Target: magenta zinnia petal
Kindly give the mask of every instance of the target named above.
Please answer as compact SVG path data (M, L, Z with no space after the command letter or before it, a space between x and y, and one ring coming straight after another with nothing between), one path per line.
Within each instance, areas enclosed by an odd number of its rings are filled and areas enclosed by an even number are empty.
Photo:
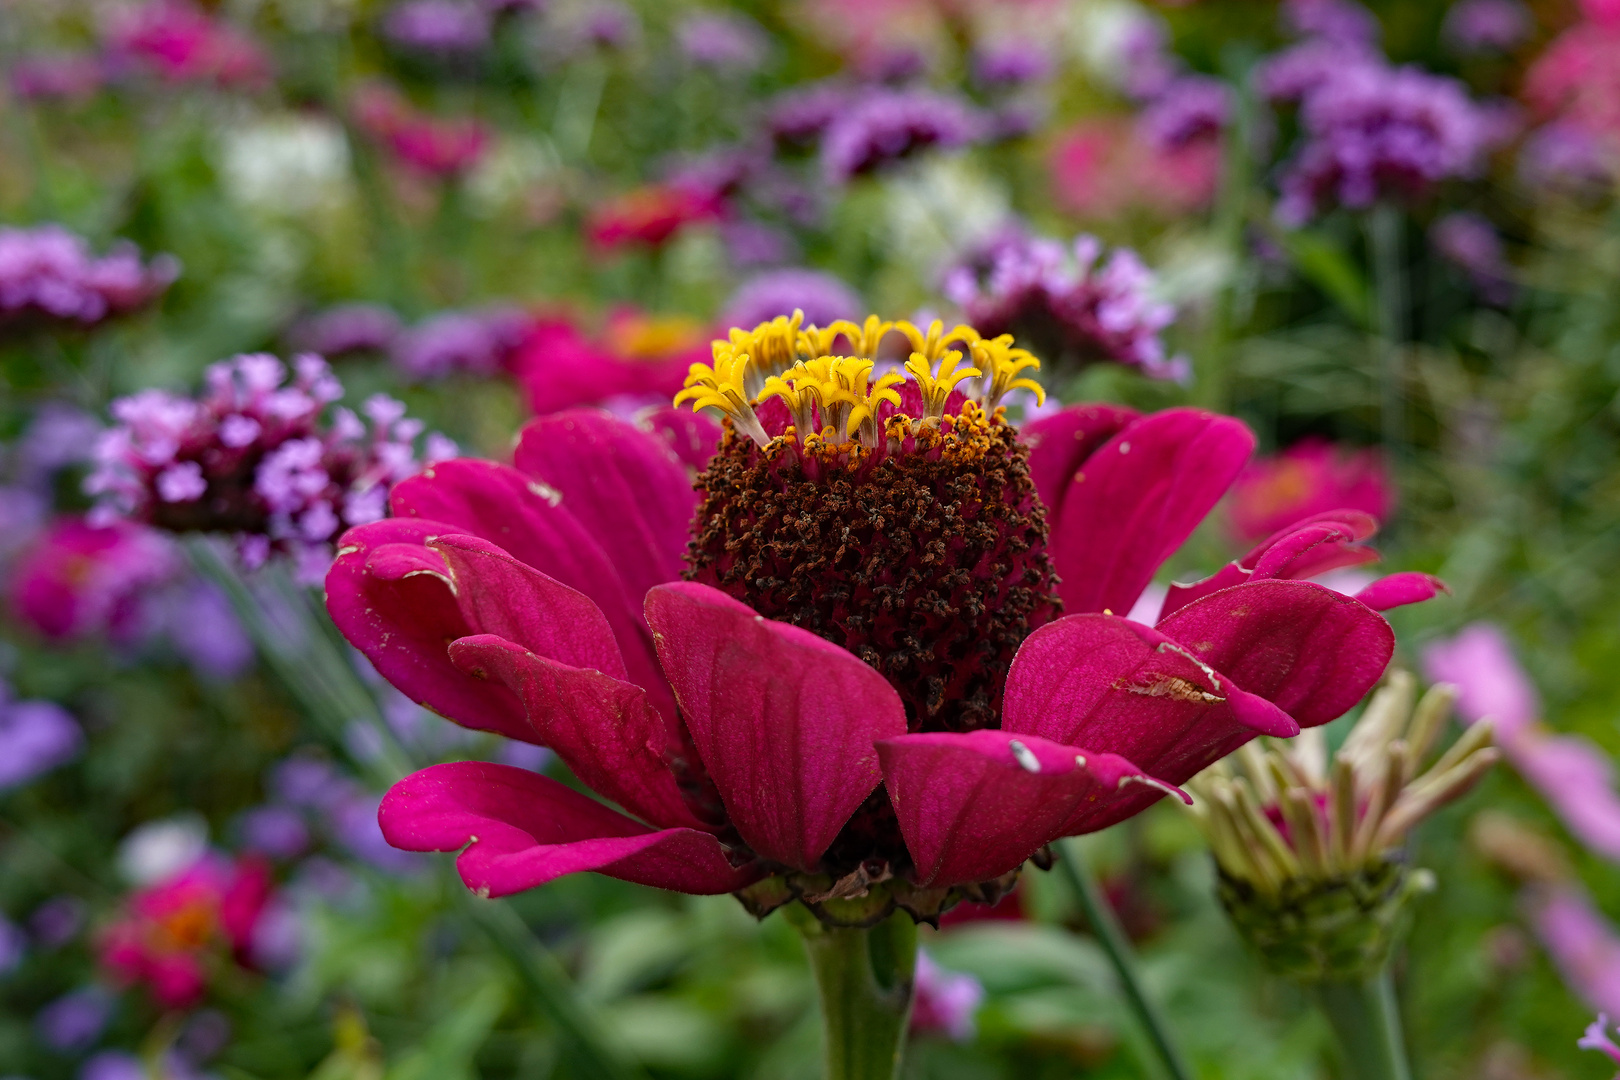
M1166 790L1125 759L1113 754L1094 753L1034 736L979 729L965 734L935 733L909 735L878 742L886 785L914 864L918 885L940 887L993 879L1019 866L1032 852L1056 838L1078 832L1101 804L1121 799L1118 792L1130 779L1149 783L1155 799Z
M1096 451L1123 429L1140 418L1140 414L1126 407L1104 404L1075 405L1029 424L1021 433L1030 450L1030 474L1047 509L1049 524L1061 520L1064 504L1076 474Z
M733 867L713 835L688 828L652 830L557 782L524 769L491 763L463 762L430 767L397 782L384 798L378 814L385 837L394 846L413 851L463 851L456 863L466 885L486 896L503 896L532 888L568 874L591 870L636 883L701 895L731 892L760 877L758 870Z
M1443 592L1449 591L1443 582L1431 575L1419 572L1402 572L1383 577L1357 592L1355 598L1377 612L1431 599Z
M712 588L691 582L655 587L647 597L647 615L689 731L740 835L762 856L799 869L814 869L829 844L881 780L875 741L905 734L907 722L897 693L879 673L844 650L798 628L770 620Z

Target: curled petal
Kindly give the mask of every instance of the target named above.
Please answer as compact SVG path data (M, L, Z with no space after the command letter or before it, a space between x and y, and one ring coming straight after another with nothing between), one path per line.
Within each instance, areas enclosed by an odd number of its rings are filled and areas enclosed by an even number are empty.
M470 679L450 662L447 643L478 631L468 621L451 589L448 569L441 558L424 545L435 536L459 532L455 526L439 522L394 518L358 527L343 535L337 557L326 578L326 602L333 621L346 638L370 660L380 673L407 697L467 727L530 742L536 740L519 700L504 686Z
M1030 447L1029 468L1038 493L1047 508L1049 522L1058 522L1073 479L1088 458L1117 433L1141 417L1138 412L1124 407L1106 404L1082 404L1073 406L1024 426L1020 432L1021 439Z
M1247 690L1273 703L1307 727L1328 723L1360 700L1382 675L1394 650L1394 632L1381 616L1356 599L1308 582L1269 580L1232 587L1191 602L1160 621L1157 629Z
M383 799L378 818L388 843L409 851L462 851L456 867L467 886L485 896L503 896L533 888L567 874L594 871L636 883L701 895L731 892L760 878L758 869L732 866L714 835L687 828L650 829L557 782L524 769L478 761L431 766L396 783Z
M808 632L764 617L715 589L694 583L675 583L654 588L647 597L647 616L690 734L739 834L761 856L800 869L813 870L826 848L881 779L874 741L905 734L906 722L898 694L879 673L844 650Z
M1082 463L1070 480L1061 499L1061 511L1053 516L1051 547L1061 583L1059 591L1069 612L1129 611L1159 566L1181 545L1224 494L1253 450L1254 437L1241 421L1183 407L1150 415L1128 425Z
M1035 736L989 730L966 733L929 733L908 735L878 742L885 783L920 885L938 887L991 879L1014 869L1046 843L1063 836L1091 830L1091 822L1119 820L1104 809L1134 806L1133 813L1168 791L1187 798L1180 790L1154 780L1121 756L1070 747Z
M1042 627L1027 638L1011 668L1004 702L1003 731L1041 736L1057 743L1120 754L1171 783L1181 783L1259 734L1287 737L1298 733L1300 727L1284 711L1240 687L1224 673L1200 662L1185 648L1151 628L1112 616L1092 614L1066 617Z
M1428 600L1449 590L1439 578L1420 572L1401 572L1384 577L1374 582L1355 594L1355 598L1375 611L1385 611L1397 607Z
M522 699L536 741L553 749L586 786L655 825L700 826L687 806L663 757L669 741L661 718L649 703L644 689L597 671L573 667L533 653L511 641L490 634L460 639L450 647L451 658L464 673L503 684Z

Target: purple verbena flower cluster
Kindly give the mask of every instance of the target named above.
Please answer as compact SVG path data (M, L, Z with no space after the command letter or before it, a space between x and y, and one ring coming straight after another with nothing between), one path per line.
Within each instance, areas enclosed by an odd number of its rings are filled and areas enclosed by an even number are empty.
M776 146L785 150L804 150L817 145L833 122L851 106L855 92L846 85L830 81L811 84L783 92L771 100L766 107L765 126Z
M1102 242L1083 233L1070 245L1010 229L947 271L942 288L947 297L963 309L967 320L987 336L1010 333L1044 361L1060 370L1078 368L1104 360L1135 367L1151 378L1185 381L1191 376L1186 357L1167 357L1161 333L1175 319L1175 307L1156 298L1156 277L1131 248L1117 248L1104 260Z
M261 565L274 550L294 555L302 577L319 576L331 558L331 542L343 528L385 517L389 487L420 470L415 446L423 424L405 418L403 404L378 394L363 406L371 427L345 407L327 408L343 396L342 386L321 358L310 353L296 357L291 384L285 364L271 355L253 353L216 364L208 370L206 392L197 400L153 388L113 402L112 413L118 425L102 435L86 490L100 500L95 514L103 520L130 518L176 532L223 532L237 535L239 552L247 566ZM429 435L425 447L428 462L454 456L454 446L441 436Z
M1211 76L1183 75L1174 79L1137 117L1137 130L1148 144L1160 151L1173 151L1199 140L1218 137L1231 120L1232 96L1228 84Z
M179 265L171 256L159 256L144 265L136 247L124 243L98 258L83 238L54 223L30 228L0 228L0 325L13 322L42 321L88 327L144 306L164 291L178 277Z
M492 14L481 5L467 0L401 0L387 10L382 23L382 34L396 47L416 52L451 57L478 53L490 44L492 29Z
M1442 36L1457 51L1467 54L1487 52L1506 52L1523 43L1533 31L1533 18L1528 8L1519 0L1461 0L1448 11L1442 29Z
M0 792L18 786L73 759L83 749L83 733L77 722L61 707L49 701L13 701L11 687L0 678Z
M393 310L384 305L365 303L348 303L327 308L294 325L288 336L299 351L315 353L330 358L358 352L385 352L391 349L401 330L401 320Z
M492 307L487 309L442 312L398 334L391 347L391 359L397 369L409 379L420 381L437 380L459 373L488 376L500 373L513 351L524 341L531 320L522 311L509 307Z
M820 158L825 178L838 184L874 172L928 149L961 147L981 139L985 133L984 119L971 105L957 97L931 91L878 88L865 91L836 114L824 132Z
M676 29L676 41L683 55L695 65L726 73L744 74L757 70L765 61L769 52L769 38L757 22L743 15L709 11L691 13L682 20Z

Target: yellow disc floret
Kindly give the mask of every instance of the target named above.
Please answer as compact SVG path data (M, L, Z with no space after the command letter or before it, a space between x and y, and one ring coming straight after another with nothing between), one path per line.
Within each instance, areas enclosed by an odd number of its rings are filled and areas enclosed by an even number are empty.
M930 364L938 363L946 351L956 344L972 345L980 340L979 332L964 324L959 324L946 333L941 320L934 320L925 333L912 323L902 321L895 324L895 328L907 337L914 352L921 353Z
M944 415L946 401L959 382L982 374L978 368L964 364L962 354L951 350L940 363L936 374L934 367L922 352L913 352L904 369L912 375L918 384L924 404L924 419L932 418L937 419Z
M1025 389L1034 393L1038 403L1044 404L1046 394L1040 384L1029 378L1023 378L1019 375L1026 370L1040 370L1040 360L1026 350L1013 347L1013 336L1002 335L994 339L975 341L971 347L974 361L985 375L981 390L981 401L986 409L993 410L1007 393L1014 389Z
M697 362L691 366L682 390L674 398L674 405L690 402L694 411L712 407L719 410L763 448L770 441L753 410L747 387L753 366L750 353L734 351L735 337L730 341L714 341L713 346L713 366Z

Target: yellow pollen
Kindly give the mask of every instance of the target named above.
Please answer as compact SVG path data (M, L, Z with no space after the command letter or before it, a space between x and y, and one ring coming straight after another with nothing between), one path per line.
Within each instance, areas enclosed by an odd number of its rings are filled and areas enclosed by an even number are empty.
M981 392L982 405L992 410L1007 393L1014 389L1025 389L1034 393L1038 403L1044 404L1046 394L1040 384L1029 378L1019 377L1026 370L1039 371L1040 360L1026 350L1013 347L1013 337L1005 334L991 340L978 339L971 346L974 361L982 371L985 377Z

